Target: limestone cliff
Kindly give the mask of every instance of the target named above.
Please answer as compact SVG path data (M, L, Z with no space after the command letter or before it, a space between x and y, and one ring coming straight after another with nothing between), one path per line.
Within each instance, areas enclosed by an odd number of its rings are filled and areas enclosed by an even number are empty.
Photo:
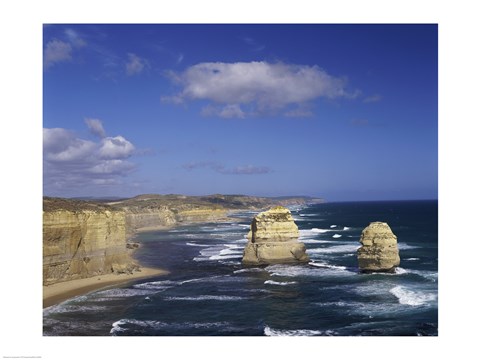
M251 229L247 236L249 240L245 248L242 262L247 265L256 264L289 263L309 261L304 244L298 241L299 232L297 227L289 210L281 206L277 206L254 217L251 224Z
M43 282L45 286L57 282L95 276L100 274L132 272L138 267L131 258L126 247L126 225L124 212L111 209L105 206L84 202L45 198L44 202L43 223Z
M111 207L125 212L126 218L127 236L131 236L140 231L147 231L184 224L200 222L218 221L227 220L229 214L239 210L258 210L267 208L275 204L298 205L303 205L310 201L321 201L321 199L313 199L301 197L267 198L238 195L220 195L196 196L174 195L144 194L128 199L108 203Z
M365 272L389 272L394 270L400 263L400 259L397 244L397 238L393 233L388 224L383 222L371 222L362 232L360 242L363 245L357 250L358 262L360 271Z

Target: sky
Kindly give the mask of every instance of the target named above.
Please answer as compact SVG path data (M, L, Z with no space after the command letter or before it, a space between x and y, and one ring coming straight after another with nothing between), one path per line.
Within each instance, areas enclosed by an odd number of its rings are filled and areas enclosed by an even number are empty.
M92 24L47 24L43 28L43 195L64 197L109 196L127 197L145 193L202 195L219 193L264 196L302 195L320 197L330 201L436 199L438 191L438 84L437 25L327 25L311 24L225 25L147 24L112 25Z

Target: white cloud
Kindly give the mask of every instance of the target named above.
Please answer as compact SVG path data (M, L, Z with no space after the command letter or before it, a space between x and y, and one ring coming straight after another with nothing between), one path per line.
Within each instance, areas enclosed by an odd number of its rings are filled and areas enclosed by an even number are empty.
M101 146L99 150L99 154L102 159L123 159L131 156L136 148L132 144L122 136L117 136L115 137L107 137L101 140Z
M44 139L44 153L46 161L55 162L72 162L84 159L89 156L96 146L93 142L76 138L71 133L64 129L58 128L52 129L43 129Z
M126 74L129 76L140 74L148 64L146 60L141 58L133 53L129 53L128 56L128 61L125 66L126 68Z
M226 105L223 109L217 112L217 116L234 117L244 113L242 106L251 105L258 111L277 111L293 104L302 105L321 97L331 99L343 97L349 98L358 96L358 92L347 92L345 79L332 76L317 66L295 65L281 63L253 62L223 63L217 62L215 63L201 63L190 67L181 73L169 72L170 80L184 87L181 92L172 96L161 98L164 100L179 103L191 100L206 100L218 104Z
M97 119L87 118L86 117L85 122L88 128L92 134L101 138L105 137L106 135L102 122Z
M134 145L122 136L110 137L105 137L96 142L79 138L71 131L61 128L43 128L44 170L44 185L46 194L66 192L64 190L99 185L113 185L120 184L120 179L135 170L135 164L127 160L135 151ZM102 124L98 119L94 124Z
M44 52L44 67L47 68L57 63L72 60L72 46L68 43L56 39L48 42L46 45Z

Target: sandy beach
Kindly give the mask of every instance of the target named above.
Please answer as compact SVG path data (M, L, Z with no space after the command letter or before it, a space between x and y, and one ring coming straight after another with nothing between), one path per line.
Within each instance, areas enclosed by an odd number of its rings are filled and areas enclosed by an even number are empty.
M151 277L159 275L164 275L168 274L168 271L162 269L141 267L140 271L130 274L110 274L62 282L46 286L43 286L43 308L45 308L59 303L73 297L85 294L89 292L114 285L116 285L138 279Z

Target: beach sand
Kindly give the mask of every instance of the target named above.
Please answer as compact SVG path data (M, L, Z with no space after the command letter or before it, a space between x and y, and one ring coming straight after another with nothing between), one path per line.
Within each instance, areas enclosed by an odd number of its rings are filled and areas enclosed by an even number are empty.
M141 267L139 271L132 274L109 274L96 276L88 278L67 281L45 286L43 286L43 308L45 308L59 303L73 297L85 294L89 292L110 286L128 282L134 280L160 275L164 275L168 274L168 271L162 269Z

